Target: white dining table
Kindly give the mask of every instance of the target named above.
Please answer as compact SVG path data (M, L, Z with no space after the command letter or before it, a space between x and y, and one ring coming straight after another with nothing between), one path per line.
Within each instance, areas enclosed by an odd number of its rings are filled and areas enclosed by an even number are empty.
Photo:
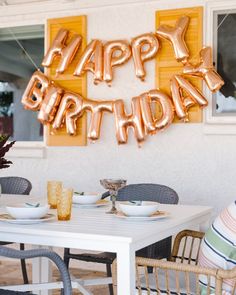
M95 208L73 208L72 213L72 217L70 221L58 221L56 218L56 210L51 210L55 215L55 219L47 222L26 225L4 222L0 222L0 240L13 242L24 243L43 246L69 248L88 250L114 252L117 256L117 295L135 295L135 251L175 234L184 229L190 228L195 228L199 226L205 226L209 223L212 207L192 205L168 205L160 204L160 210L168 212L169 216L165 218L152 221L131 221L128 219L122 219L110 214L105 213L110 209L108 205ZM39 201L43 203L42 199L31 196L2 195L0 199L0 213L6 212L4 206L14 204L20 201L35 202ZM43 271L45 277L45 268Z

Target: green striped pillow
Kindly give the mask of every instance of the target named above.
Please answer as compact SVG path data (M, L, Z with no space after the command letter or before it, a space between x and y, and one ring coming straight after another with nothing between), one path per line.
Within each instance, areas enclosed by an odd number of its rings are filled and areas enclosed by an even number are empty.
M227 270L231 269L236 267L236 201L229 206L225 209L220 214L213 223L207 232L202 242L199 257L199 265L204 267L211 268L219 268ZM225 280L223 283L223 291L222 295L227 294L232 295L233 288L236 283L235 278L230 280ZM207 287L207 277L202 275L200 277L201 290L202 290L201 294L203 295L207 294L206 285ZM211 294L215 293L215 282L213 278L211 278Z

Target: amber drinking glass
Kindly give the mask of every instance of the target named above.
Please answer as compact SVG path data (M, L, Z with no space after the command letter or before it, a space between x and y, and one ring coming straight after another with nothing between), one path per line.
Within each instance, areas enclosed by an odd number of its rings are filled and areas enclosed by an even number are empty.
M56 209L57 207L57 200L60 196L62 192L62 182L60 181L48 181L47 184L47 190L48 204L49 204L51 209Z
M73 193L73 189L71 189L63 188L61 194L57 200L57 212L58 220L70 220L71 216L72 200Z

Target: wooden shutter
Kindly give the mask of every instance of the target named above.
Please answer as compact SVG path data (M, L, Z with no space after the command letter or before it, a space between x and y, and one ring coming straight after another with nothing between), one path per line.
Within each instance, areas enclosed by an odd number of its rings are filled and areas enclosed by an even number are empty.
M81 77L76 77L72 75L74 71L77 63L82 52L86 46L86 37L87 33L86 16L77 16L75 17L69 17L53 19L48 19L47 25L46 49L48 49L55 37L60 28L64 28L70 30L70 32L68 41L75 32L82 36L82 43L74 59L65 72L56 76L55 71L59 61L54 60L52 66L48 68L46 68L45 72L48 77L64 88L69 90L80 94L84 97L88 96L87 95L87 87L86 74ZM52 127L47 128L46 135L46 141L47 145L52 146L83 146L87 144L87 120L85 113L82 118L78 119L77 124L77 135L73 136L67 135L65 127L57 131L52 130Z
M165 24L174 27L176 22L181 16L186 15L190 17L190 22L187 30L185 39L190 52L190 61L194 63L199 62L199 53L202 48L202 43L203 7L192 7L190 8L179 9L171 10L164 10L156 12L156 29L161 25ZM174 52L172 46L170 42L160 37L161 47L157 55L156 62L156 87L157 87L171 95L170 90L170 79L173 74L182 73L182 63L177 62L174 56ZM202 121L202 111L198 106L194 106L189 109L189 123L197 123ZM200 90L202 90L202 80L195 78L188 78L189 81ZM177 118L174 122L180 122Z

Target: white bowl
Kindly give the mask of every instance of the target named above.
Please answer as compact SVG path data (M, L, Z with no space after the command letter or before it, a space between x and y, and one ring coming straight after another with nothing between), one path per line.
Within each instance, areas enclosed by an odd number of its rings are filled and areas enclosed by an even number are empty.
M39 205L38 207L28 206L25 204L18 204L20 205L11 206L7 206L6 209L7 211L13 218L18 219L38 219L43 217L48 213L50 206L47 204Z
M126 215L129 216L150 216L155 212L158 210L159 205L160 204L156 202L142 201L127 201L125 202L120 202L119 205L120 210Z
M100 195L102 194L94 194L90 193L86 193L83 195L73 194L73 203L78 204L94 204L99 200L100 200L102 196Z

